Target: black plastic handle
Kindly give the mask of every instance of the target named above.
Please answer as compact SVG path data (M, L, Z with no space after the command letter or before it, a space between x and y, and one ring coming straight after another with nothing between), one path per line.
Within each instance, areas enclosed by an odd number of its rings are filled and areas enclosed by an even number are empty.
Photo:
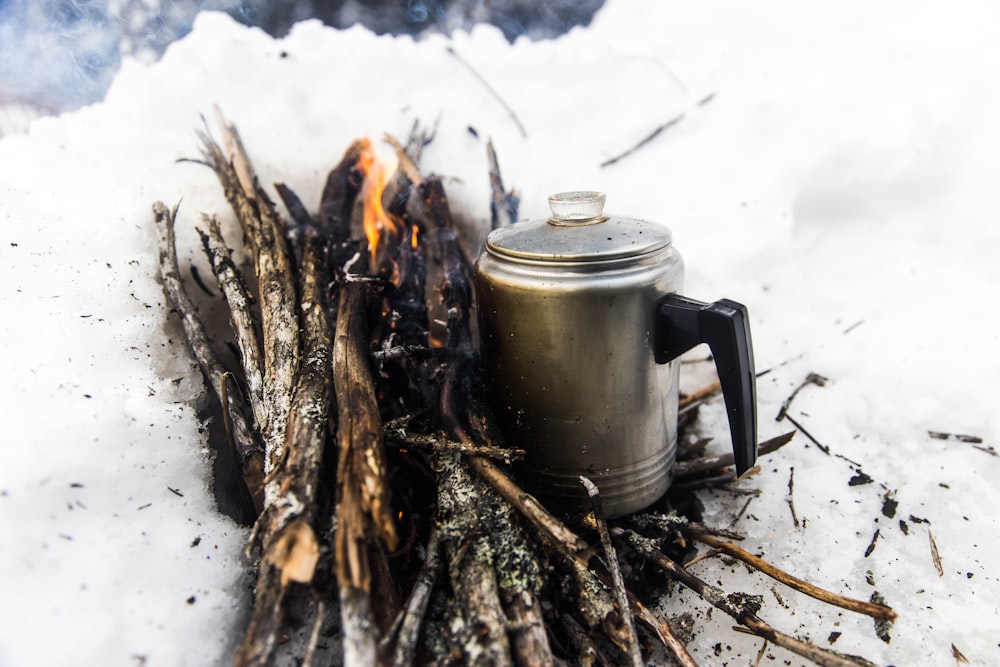
M754 362L747 309L742 304L726 299L707 304L672 293L658 302L654 334L654 355L657 363L667 363L700 343L708 343L715 360L728 414L737 475L741 475L755 464L757 453L756 386Z

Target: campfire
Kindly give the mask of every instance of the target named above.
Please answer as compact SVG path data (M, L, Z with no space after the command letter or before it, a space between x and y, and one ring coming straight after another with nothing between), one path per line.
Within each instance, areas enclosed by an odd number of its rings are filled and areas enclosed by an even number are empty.
M796 579L735 543L742 535L702 524L691 498L693 488L734 483L733 456L706 457L703 442L680 441L674 489L646 511L607 521L601 508L599 486L581 480L594 504L588 512L557 516L519 485L516 465L533 443L505 441L493 413L494 386L479 362L472 269L485 230L463 228L451 213L444 180L420 170L420 153L434 135L416 126L406 143L386 137L395 154L387 160L367 138L354 142L328 176L315 214L284 184L274 186L286 212L282 214L257 178L235 127L220 119L220 142L204 129L201 159L217 176L241 229L250 267L238 266L217 218L204 215L199 234L231 316L231 332L239 351L239 367L229 367L213 342L223 333L206 330L181 278L173 236L179 208L154 204L164 288L184 324L187 340L217 398L248 510L256 517L248 553L256 571L255 604L233 664L266 665L282 652L312 665L341 653L345 664L645 664L670 658L683 665L696 664L684 648L683 608L669 619L650 610L653 594L677 584L690 588L747 632L779 645L821 665L870 665L870 661L823 648L780 631L760 618L762 598L742 592L727 592L698 578L685 566L703 545L707 556L729 556L815 598L873 617L883 633L896 616L883 602L847 599ZM517 220L518 196L504 185L496 154L489 145L493 230ZM697 417L697 405L719 391L714 386L682 399L681 429ZM792 432L759 445L763 456L792 439Z

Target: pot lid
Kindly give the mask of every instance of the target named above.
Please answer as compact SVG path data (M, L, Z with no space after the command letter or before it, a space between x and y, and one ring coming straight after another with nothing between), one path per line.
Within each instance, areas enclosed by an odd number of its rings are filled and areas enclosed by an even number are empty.
M587 191L575 191L556 194L548 197L552 215L549 219L520 222L491 232L487 239L487 249L493 254L511 258L550 262L587 262L620 259L645 255L670 245L673 236L667 227L643 220L605 215L603 210L606 197L603 193Z

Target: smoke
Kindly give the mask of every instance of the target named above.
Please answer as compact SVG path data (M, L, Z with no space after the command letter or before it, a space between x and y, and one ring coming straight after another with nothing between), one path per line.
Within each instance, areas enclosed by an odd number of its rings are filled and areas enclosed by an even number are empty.
M22 129L32 117L63 112L102 99L124 56L150 61L157 59L169 44L188 33L199 10L223 10L242 23L258 27L275 36L284 36L296 22L314 17L338 29L360 23L377 33L420 35L427 32L447 33L485 22L499 27L510 42L522 36L532 39L555 38L577 25L587 24L605 0L135 0L0 0L0 135Z
M41 2L26 0L0 0L0 103L20 103L34 106L46 111L57 111L95 101L102 97L119 63L117 39L107 12L107 2L82 0L48 0Z

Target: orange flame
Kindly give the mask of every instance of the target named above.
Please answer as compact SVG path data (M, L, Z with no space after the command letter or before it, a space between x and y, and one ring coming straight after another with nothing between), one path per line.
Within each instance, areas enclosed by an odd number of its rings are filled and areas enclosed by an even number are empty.
M396 232L396 226L384 209L382 199L389 177L384 163L378 159L369 145L363 149L359 162L359 167L365 174L365 179L361 194L363 205L363 224L365 233L368 240L373 270L377 270L376 259L378 248L384 237L387 239Z

